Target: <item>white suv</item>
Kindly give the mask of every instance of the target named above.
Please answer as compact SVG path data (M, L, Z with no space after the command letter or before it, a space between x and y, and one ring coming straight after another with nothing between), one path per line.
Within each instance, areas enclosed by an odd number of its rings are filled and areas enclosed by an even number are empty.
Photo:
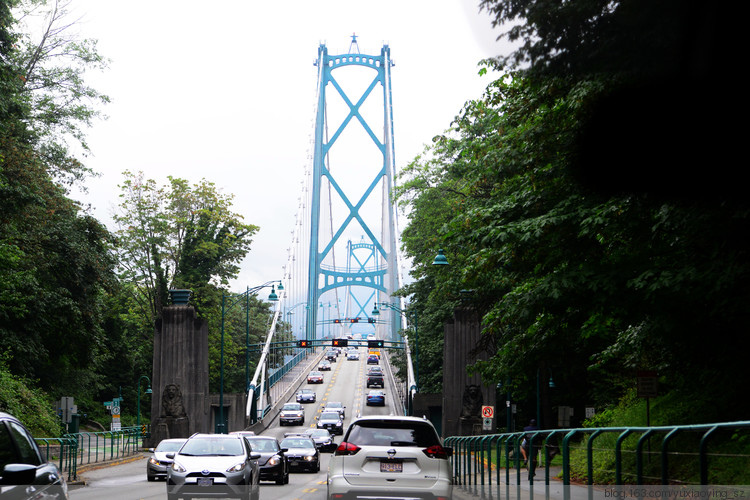
M340 444L330 459L327 482L329 500L341 500L363 498L410 498L448 500L452 498L452 476L449 459L453 449L443 447L434 426L427 419L399 416L365 416L352 422Z

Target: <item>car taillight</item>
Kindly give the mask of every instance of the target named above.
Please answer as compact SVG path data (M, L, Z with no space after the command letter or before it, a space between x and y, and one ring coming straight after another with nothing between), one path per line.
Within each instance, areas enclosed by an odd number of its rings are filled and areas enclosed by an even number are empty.
M438 445L434 445L422 450L425 455L431 458L444 459L448 459L448 454L442 446Z
M337 448L334 454L338 456L355 455L361 448L351 443L342 442Z

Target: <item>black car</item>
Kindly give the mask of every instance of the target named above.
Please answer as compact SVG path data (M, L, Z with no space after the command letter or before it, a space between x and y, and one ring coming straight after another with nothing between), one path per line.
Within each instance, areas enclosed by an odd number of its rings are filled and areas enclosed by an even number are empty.
M288 484L289 480L289 466L288 459L285 452L288 450L282 448L276 437L266 436L250 436L245 438L250 445L253 452L261 454L258 462L260 469L260 481L274 481L279 485Z
M332 362L336 362L337 360L338 353L335 351L331 351L333 350L326 352L326 358L327 360Z
M0 496L15 499L47 498L56 499L68 499L67 485L64 478L55 464L46 461L33 437L21 422L9 414L0 411Z
M311 472L319 472L320 468L320 453L311 437L303 434L291 434L281 441L281 447L287 449L285 453L289 461L290 470L298 469L307 470Z

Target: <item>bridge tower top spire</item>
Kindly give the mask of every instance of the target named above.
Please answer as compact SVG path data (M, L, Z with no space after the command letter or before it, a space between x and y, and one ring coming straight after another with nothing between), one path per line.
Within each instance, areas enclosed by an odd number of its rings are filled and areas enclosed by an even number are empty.
M356 33L352 33L352 40L350 44L349 51L348 53L350 54L354 53L352 49L356 48L356 53L360 55L360 49L358 45Z

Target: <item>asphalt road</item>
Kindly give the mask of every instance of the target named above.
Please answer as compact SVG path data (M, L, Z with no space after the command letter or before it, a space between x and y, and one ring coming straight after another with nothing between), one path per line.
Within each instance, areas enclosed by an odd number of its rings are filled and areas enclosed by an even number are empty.
M343 355L333 364L331 372L324 372L324 384L308 384L304 381L301 387L313 389L316 393L316 403L305 403L305 425L279 427L277 419L261 434L274 436L281 440L288 432L301 432L316 425L316 417L327 401L341 401L346 407L345 429L356 415L399 414L393 398L394 394L386 387L387 404L383 407L371 407L366 405L366 363L365 348L360 348L361 360L348 362ZM166 498L166 487L164 481L148 482L146 478L146 462L149 455L144 454L130 462L86 471L79 475L86 484L71 486L70 498L76 500L130 500ZM319 473L299 472L291 473L289 485L276 485L270 481L261 483L261 499L275 500L281 499L320 500L326 499L326 475L330 453L321 453L321 469ZM335 436L335 442L340 442L342 436Z

